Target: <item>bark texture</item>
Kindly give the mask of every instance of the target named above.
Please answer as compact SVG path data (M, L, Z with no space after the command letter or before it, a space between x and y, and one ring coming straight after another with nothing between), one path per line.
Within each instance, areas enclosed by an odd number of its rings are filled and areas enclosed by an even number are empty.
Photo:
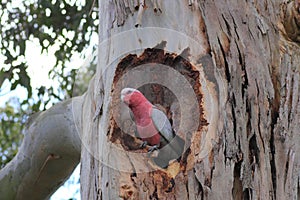
M101 23L100 27L99 62L97 73L90 87L83 109L85 120L82 136L83 140L81 185L82 199L300 199L300 182L300 152L299 145L300 97L299 93L300 57L299 47L290 36L289 30L284 28L290 22L286 16L288 2L273 1L269 0L263 1L182 1L166 0L161 2L162 13L154 11L153 1L147 1L141 12L139 1L122 0L120 1L99 1ZM176 66L175 61L182 57L181 68L189 74L197 74L194 79L198 88L193 88L194 92L199 95L200 110L197 117L191 114L190 119L183 119L186 124L192 123L196 118L201 120L200 126L192 132L176 133L185 140L186 152L179 161L172 161L167 169L162 169L146 157L139 154L141 150L133 149L137 142L133 137L125 136L118 123L114 111L125 112L121 109L117 109L119 98L118 77L136 66L148 63L167 64L163 60L168 57L170 51L175 59L168 65L184 75ZM160 93L161 87L156 94L152 86L153 101L163 104L159 99L168 99L168 93L164 92ZM176 100L164 105L167 112L176 113ZM175 128L180 121L176 115L169 114ZM134 81L151 77L150 72ZM141 28L135 29L136 21L141 24ZM184 62L188 62L191 68L185 67ZM179 81L177 87L182 87ZM161 47L162 42L167 45Z
M99 1L100 9L99 56L97 73L90 83L87 93L83 96L61 103L46 111L38 114L30 120L23 143L17 156L4 168L0 171L0 199L39 199L48 198L70 174L78 163L81 143L81 191L82 199L300 199L300 134L300 66L299 36L300 30L299 1L245 1L155 0L149 1L127 0L109 1ZM184 153L176 160L167 161L168 166L162 169L158 162L163 156L163 149L155 157L149 157L145 150L138 148L141 141L134 137L134 125L129 119L128 112L120 102L120 90L126 86L139 88L151 102L155 104L166 113L176 133L184 142Z
M79 115L81 111L82 97L79 97L59 103L48 110L36 114L29 119L22 144L17 154L0 172L0 200L17 199L34 199L38 200L43 199L49 199L52 194L66 181L79 162L80 156L80 138L78 134L78 129L81 123L80 115L73 116L74 110ZM75 125L77 123L77 129Z

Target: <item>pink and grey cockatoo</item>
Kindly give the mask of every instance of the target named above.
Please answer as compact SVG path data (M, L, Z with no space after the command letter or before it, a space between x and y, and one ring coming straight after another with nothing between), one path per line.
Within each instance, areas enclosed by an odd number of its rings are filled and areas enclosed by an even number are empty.
M149 153L156 149L161 148L170 143L175 136L172 129L171 125L166 115L161 111L149 102L141 92L135 89L131 88L124 88L121 92L121 100L129 107L132 112L133 116L132 117L135 122L137 130L138 136L144 141L141 147L145 147L147 144L152 146L149 150Z

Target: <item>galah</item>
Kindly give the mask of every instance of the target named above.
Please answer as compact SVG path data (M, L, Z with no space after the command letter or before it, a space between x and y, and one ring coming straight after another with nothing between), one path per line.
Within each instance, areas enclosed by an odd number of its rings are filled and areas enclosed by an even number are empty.
M144 141L140 147L145 147L147 144L151 146L148 151L149 152L159 149L159 153L157 157L153 159L156 164L164 168L169 165L169 161L174 159L178 160L181 156L183 152L185 145L185 141L175 134L172 129L171 125L166 115L161 111L149 102L143 94L139 91L135 89L131 88L124 88L121 92L121 100L130 108L131 112L130 111L131 116L135 122L138 136Z
M121 92L121 100L129 107L132 112L134 121L136 125L138 136L145 142L140 146L144 147L147 145L153 146L149 150L150 152L156 149L161 148L168 144L175 136L172 129L171 125L166 115L147 100L145 96L139 91L135 89L131 88L124 88Z

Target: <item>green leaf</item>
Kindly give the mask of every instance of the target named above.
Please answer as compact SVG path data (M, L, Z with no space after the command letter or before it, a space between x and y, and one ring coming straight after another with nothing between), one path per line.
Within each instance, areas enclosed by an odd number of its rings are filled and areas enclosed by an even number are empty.
M3 68L0 72L0 89L3 83L9 76L8 72L3 70Z
M11 90L17 89L15 88L18 86L19 82L18 81L14 81L11 85Z
M30 83L30 77L29 77L27 72L24 66L22 67L20 67L20 72L18 73L19 77L19 81L20 85L21 85L27 89L28 94L28 98L30 98L32 95L32 89Z
M26 45L25 40L21 40L19 43L20 51L20 55L24 55L25 53Z

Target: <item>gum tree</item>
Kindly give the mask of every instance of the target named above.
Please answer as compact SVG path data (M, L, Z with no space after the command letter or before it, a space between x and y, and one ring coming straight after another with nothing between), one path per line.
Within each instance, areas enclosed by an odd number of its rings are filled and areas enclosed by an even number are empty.
M81 153L81 194L83 199L235 199L299 199L299 133L299 55L299 1L173 1L169 0L137 1L99 1L100 16L98 64L96 73L85 95L57 105L33 119L29 122L28 135L37 130L51 130L48 134L56 134L59 128L67 140L58 140L70 145L68 149L51 150L52 144L33 146L27 150L32 152L31 161L25 164L35 166L27 175L19 176L28 179L27 185L11 187L12 183L9 174L25 165L16 158L0 172L1 188L5 183L7 191L18 191L23 192L33 184L47 180L48 185L41 185L41 191L50 185L50 172L62 173L59 179L52 180L53 184L70 172L59 162L65 161L65 166L73 166L67 159L73 151L76 161ZM176 133L184 142L184 151L178 159L168 160L168 166L163 168L156 161L163 158L163 148L155 155L148 155L147 150L139 148L140 140L134 137L134 126L128 112L120 101L120 90L126 86L139 88L150 101L166 113ZM62 120L47 120L48 116L55 112ZM41 134L36 143L41 145L40 141L45 137ZM25 137L23 146L32 141ZM40 157L34 157L39 152L45 153ZM13 182L23 182L20 177ZM73 132L80 133L78 138ZM81 151L77 148L81 142ZM33 147L39 148L32 151Z

